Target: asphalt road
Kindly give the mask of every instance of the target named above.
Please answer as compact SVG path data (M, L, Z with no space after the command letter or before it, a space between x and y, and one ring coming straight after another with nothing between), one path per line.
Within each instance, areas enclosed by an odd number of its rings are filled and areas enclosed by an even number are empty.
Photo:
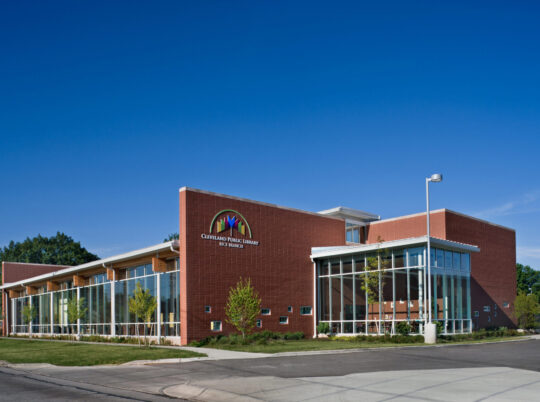
M41 400L68 401L72 401L76 400L85 401L103 400L110 401L165 401L169 402L176 399L165 396L139 392L131 390L106 387L88 383L68 381L52 377L47 377L27 372L5 368L0 368L0 400L5 401L37 401Z
M540 340L484 344L454 345L450 346L380 349L376 350L346 351L339 353L281 357L272 357L265 359L207 361L189 363L189 368L193 376L197 373L208 375L236 374L243 376L273 376L286 378L334 376L341 376L349 374L381 371L489 367L508 367L527 370L540 371Z
M464 369L497 383L504 383L506 378L517 381L526 374L528 378L528 392L536 392L540 384L540 339L502 343L430 347L400 348L352 351L294 356L282 356L252 359L220 360L209 360L175 364L159 364L140 366L119 366L74 368L38 366L34 367L0 368L0 400L18 400L170 400L164 394L185 396L185 385L193 384L222 392L229 389L235 396L249 386L258 388L249 396L264 399L271 394L255 392L266 383L274 383L273 395L280 399L282 395L277 393L285 383L289 383L294 389L301 380L303 385L311 381L319 387L331 388L348 375L353 385L367 376L382 376L391 371L397 381L416 370L423 370L423 377L433 372L433 377L448 377L460 372L447 369ZM515 382L512 389L517 390L524 387L524 383ZM290 400L299 395L288 394L281 399ZM200 396L202 400L212 399L217 394L208 394L207 398ZM321 385L322 377L328 383ZM178 393L166 392L176 389ZM302 390L311 390L304 385ZM404 385L412 383L408 379Z

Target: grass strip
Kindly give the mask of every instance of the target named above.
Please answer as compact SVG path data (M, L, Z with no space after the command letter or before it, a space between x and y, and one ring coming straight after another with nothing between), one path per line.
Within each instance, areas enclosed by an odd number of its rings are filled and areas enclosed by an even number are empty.
M266 344L246 344L248 345L236 344L235 345L227 344L211 343L203 347L235 351L258 353L272 353L330 350L356 349L369 348L381 348L411 346L427 346L423 343L387 343L367 342L330 339L305 339L301 340L277 340L269 342ZM492 337L483 339L450 341L446 340L437 344L441 345L468 344L484 343L513 340L521 338L518 335L511 337Z
M10 363L47 363L62 366L86 366L110 364L119 364L137 360L152 360L172 358L178 358L201 357L206 355L189 351L161 348L140 348L136 346L121 346L64 342L48 342L36 340L0 339L0 360L6 361Z

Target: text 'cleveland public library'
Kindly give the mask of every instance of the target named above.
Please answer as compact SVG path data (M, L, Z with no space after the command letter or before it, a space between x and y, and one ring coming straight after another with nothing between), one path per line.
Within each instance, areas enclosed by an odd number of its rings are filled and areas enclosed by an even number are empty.
M469 332L474 329L499 326L514 326L513 305L516 289L514 230L445 209L430 212L431 276L426 273L427 230L425 213L381 220L380 216L353 209L339 207L315 213L183 187L180 191L180 216L179 239L77 266L61 266L2 262L3 334L68 334L118 336L135 336L137 321L127 306L138 282L158 300L153 322L144 324L159 339L165 337L174 343L185 344L208 336L231 333L235 330L226 322L225 307L229 289L242 278L249 278L263 300L256 330L286 331L302 331L308 336L314 336L318 323L327 321L335 334L376 334L395 333L396 322L408 321L414 333L424 333L428 310L427 280L431 277L432 319L441 322L446 334ZM72 298L84 298L87 309L86 316L74 323L68 322L67 305ZM37 313L32 325L24 325L22 310L27 303L33 305ZM367 282L375 289L365 291Z

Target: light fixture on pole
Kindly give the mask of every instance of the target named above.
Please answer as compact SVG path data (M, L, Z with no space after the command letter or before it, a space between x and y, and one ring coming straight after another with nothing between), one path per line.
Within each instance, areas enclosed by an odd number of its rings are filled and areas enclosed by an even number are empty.
M432 176L426 179L426 206L427 240L427 272L428 290L427 288L428 296L428 323L425 329L425 339L426 343L436 343L436 325L432 323L432 316L431 283L432 282L431 275L431 263L430 230L430 215L429 192L429 182L442 182L442 174L433 174Z

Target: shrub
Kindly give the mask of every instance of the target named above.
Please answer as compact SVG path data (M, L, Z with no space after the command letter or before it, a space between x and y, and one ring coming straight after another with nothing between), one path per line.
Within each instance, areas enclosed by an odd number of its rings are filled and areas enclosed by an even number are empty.
M320 322L317 327L317 332L321 334L329 334L330 332L330 328L329 323L324 322Z
M304 338L304 333L302 332L289 332L285 334L285 339L288 340L300 340Z
M409 323L404 321L402 321L397 323L395 329L397 334L404 336L410 335L409 334L411 330L411 327Z

